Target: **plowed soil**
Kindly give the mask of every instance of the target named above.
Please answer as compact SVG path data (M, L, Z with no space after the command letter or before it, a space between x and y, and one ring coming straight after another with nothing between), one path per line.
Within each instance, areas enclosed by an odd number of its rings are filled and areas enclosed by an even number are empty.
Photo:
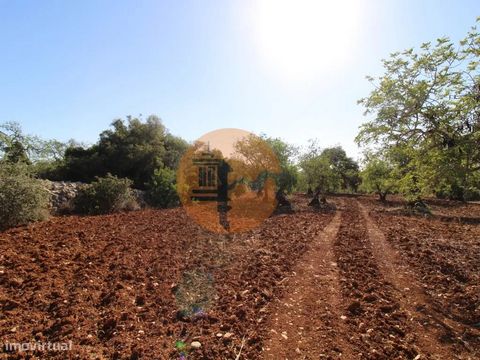
M480 224L480 205L444 202L434 202L432 217L408 216L390 209L403 205L399 199L388 207L369 197L334 197L336 211L316 211L305 205L310 200L297 194L293 200L295 213L273 215L258 228L241 234L227 235L210 233L193 222L182 209L150 210L96 217L57 217L46 222L0 232L0 358L19 359L338 359L480 359ZM7 351L6 343L69 342L73 343L72 351Z

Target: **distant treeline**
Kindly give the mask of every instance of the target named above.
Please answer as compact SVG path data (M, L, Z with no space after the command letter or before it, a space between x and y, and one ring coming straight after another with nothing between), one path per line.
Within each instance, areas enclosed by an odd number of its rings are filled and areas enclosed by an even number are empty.
M146 189L152 186L152 182L159 182L158 176L167 177L170 183L174 182L174 173L182 156L190 144L180 137L170 134L157 116L151 115L144 121L130 116L124 120L118 119L112 122L111 128L102 132L97 143L89 146L83 145L74 140L64 143L54 140L45 141L35 136L25 135L18 124L8 123L1 126L2 130L0 141L1 162L27 164L36 177L57 181L79 181L89 183L100 177L110 174L120 178L131 179L135 188ZM299 148L280 139L261 135L262 139L268 143L277 157L281 171L275 178L278 187L287 192L320 189L325 192L347 191L356 192L360 183L359 166L353 159L349 158L340 146L322 149L314 140L303 152Z
M375 85L369 96L359 100L369 118L361 127L355 142L364 149L364 159L361 165L348 156L340 146L323 148L314 140L305 148L300 148L277 138L261 136L271 147L279 160L281 171L276 177L277 187L286 192L298 191L345 192L376 192L382 201L391 193L400 193L412 203L432 195L443 198L462 200L480 199L480 35L474 26L458 45L446 38L437 39L436 44L424 43L417 52L411 49L391 54L389 59L383 61L385 73L377 78L367 77ZM136 188L150 190L161 206L174 203L175 171L182 156L189 144L179 137L170 134L157 116L151 115L145 121L132 117L113 121L110 129L103 131L95 145L85 146L73 140L66 143L25 135L18 124L6 123L0 127L0 164L24 164L34 176L45 179L90 182L99 177L112 176L129 179Z

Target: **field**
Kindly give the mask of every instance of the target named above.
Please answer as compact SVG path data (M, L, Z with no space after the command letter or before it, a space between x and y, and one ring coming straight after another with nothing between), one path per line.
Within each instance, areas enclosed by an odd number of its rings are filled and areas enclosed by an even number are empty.
M17 359L142 359L408 359L479 359L480 353L480 205L432 201L433 216L409 215L398 198L384 206L371 197L336 196L329 199L337 208L331 211L315 211L307 206L308 198L297 194L293 198L294 214L274 214L258 228L242 234L224 235L210 233L191 221L183 209L148 210L94 217L65 216L0 233L0 343L49 342L73 342L71 352L0 352L0 358Z

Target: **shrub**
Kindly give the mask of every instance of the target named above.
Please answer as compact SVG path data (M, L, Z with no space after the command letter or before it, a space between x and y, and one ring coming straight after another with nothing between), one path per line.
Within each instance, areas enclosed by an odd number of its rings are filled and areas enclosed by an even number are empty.
M47 191L40 180L34 178L25 164L19 163L0 162L0 229L4 229L20 225L24 225L34 221L43 220L47 218L49 213L49 195Z
M172 206L178 204L178 196L176 191L175 180L175 171L168 168L160 168L155 171L150 181L146 184L147 190L146 194L148 203L153 206L158 207L164 208Z
M81 189L75 199L74 204L75 211L79 213L93 215L104 214L126 210L134 210L139 208L134 197L131 189L132 181L128 179L121 179L108 173L104 178L96 177L95 181Z

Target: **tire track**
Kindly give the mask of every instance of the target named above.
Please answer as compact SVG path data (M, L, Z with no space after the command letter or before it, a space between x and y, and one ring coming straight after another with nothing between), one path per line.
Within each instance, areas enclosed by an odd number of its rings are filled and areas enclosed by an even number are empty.
M421 286L407 263L403 261L398 253L387 241L383 233L370 216L367 209L358 201L357 202L368 229L368 234L374 255L378 263L382 275L394 286L396 295L402 309L407 312L413 330L417 335L418 343L421 348L420 354L429 355L436 359L455 358L463 358L458 354L456 354L446 340L457 342L471 351L458 335L464 331L459 325L434 310Z
M272 311L271 329L270 337L265 343L264 359L305 359L336 358L340 357L348 359L353 358L346 334L346 329L339 320L341 316L338 312L341 302L339 283L339 274L332 247L342 220L342 214L339 210L332 220L317 238L310 251L303 256L294 272L294 276L286 281L286 290L282 298L274 304Z
M345 199L347 208L342 215L342 221L334 247L340 271L341 291L344 299L342 319L348 328L350 336L349 340L355 350L355 359L421 359L420 350L417 345L417 338L410 325L407 314L401 307L396 298L394 288L383 276L374 253L369 239L365 221L359 210L357 200Z

